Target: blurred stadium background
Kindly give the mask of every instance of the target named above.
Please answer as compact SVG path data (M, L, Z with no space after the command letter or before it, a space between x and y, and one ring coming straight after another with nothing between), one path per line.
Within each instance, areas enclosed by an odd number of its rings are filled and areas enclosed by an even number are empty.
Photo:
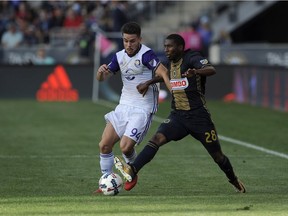
M155 1L112 1L107 0L97 1L13 1L0 1L0 36L1 40L0 53L0 99L9 98L17 99L27 98L42 101L77 101L83 99L90 99L96 102L99 98L112 101L118 101L121 84L119 76L101 85L94 80L94 70L101 64L108 61L112 53L122 47L121 40L120 28L124 22L131 20L139 22L143 28L143 42L155 50L159 56L165 60L163 53L163 41L166 35L177 32L187 36L187 44L190 42L201 50L215 66L218 71L217 75L208 79L207 92L207 98L245 103L267 107L283 111L288 111L288 78L287 70L288 62L288 30L283 26L287 16L288 2L282 1ZM200 35L201 41L197 41L196 35Z

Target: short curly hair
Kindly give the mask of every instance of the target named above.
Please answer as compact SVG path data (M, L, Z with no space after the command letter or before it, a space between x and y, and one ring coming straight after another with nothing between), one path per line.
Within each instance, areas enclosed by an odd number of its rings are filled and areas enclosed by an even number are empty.
M141 35L141 28L139 24L135 22L129 22L125 24L124 24L121 29L122 34L136 34L139 38Z
M167 36L166 39L171 40L173 40L177 46L181 46L182 45L184 49L185 45L185 42L182 36L178 34L171 34Z

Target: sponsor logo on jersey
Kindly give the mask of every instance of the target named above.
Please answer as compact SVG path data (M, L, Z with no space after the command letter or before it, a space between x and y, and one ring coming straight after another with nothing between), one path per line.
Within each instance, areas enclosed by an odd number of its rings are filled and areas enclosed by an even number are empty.
M174 79L170 80L170 85L171 83L172 90L182 90L187 88L189 84L188 80L185 76L185 78L178 79Z

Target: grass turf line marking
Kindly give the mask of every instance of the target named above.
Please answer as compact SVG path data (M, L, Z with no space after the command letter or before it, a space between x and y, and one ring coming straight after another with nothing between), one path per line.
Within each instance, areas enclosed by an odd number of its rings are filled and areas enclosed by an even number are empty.
M66 159L95 159L95 155L0 155L0 160L3 159L14 159L12 160L19 159L33 159L31 160L38 159L53 159L53 160L57 159L61 160ZM171 154L167 154L163 157L168 157L167 156L175 158L183 158L188 157L186 158L191 158L191 155L184 155L180 154L180 155ZM244 158L263 159L263 156L262 155L256 156L253 154L249 155L241 155L241 158ZM206 155L208 154L199 154L196 156L195 154L194 158L205 158L210 157ZM237 155L229 154L229 158L237 158L239 157L238 153ZM270 158L274 157L274 155L268 154L264 156L266 158ZM160 157L162 157L161 155L157 156Z
M218 134L219 139L233 144L242 146L248 148L256 150L269 154L286 159L288 159L288 155L286 154L271 150L258 146L257 145L246 142L228 137L221 135ZM100 102L96 103L106 107L113 108L115 108L116 105L110 102L105 101L101 100ZM161 123L166 119L157 116L155 115L153 119L153 121L155 121L159 123Z
M269 154L280 157L287 159L288 159L288 155L283 153L278 152L261 147L254 144L253 144L246 142L231 138L222 135L218 135L219 139L230 143L242 146L253 149ZM156 122L161 123L166 119L160 118L162 117L155 116L154 119Z
M231 138L222 135L218 135L219 139L225 141L242 146L253 149L264 152L268 154L274 155L280 157L287 159L288 159L288 155L283 153L278 152L261 147L250 143L246 142Z

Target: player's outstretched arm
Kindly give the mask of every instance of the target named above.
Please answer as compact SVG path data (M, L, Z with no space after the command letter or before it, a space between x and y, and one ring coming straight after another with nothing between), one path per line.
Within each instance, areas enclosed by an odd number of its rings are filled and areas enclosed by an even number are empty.
M203 76L210 76L216 74L216 71L214 67L212 66L206 66L200 69L198 69L192 68L194 69L189 68L183 75L183 77L192 77L192 76L197 74Z
M156 71L156 75L161 77L163 80L168 90L171 92L171 88L172 90L171 86L169 76L168 70L164 65L160 63L160 65L158 67Z

